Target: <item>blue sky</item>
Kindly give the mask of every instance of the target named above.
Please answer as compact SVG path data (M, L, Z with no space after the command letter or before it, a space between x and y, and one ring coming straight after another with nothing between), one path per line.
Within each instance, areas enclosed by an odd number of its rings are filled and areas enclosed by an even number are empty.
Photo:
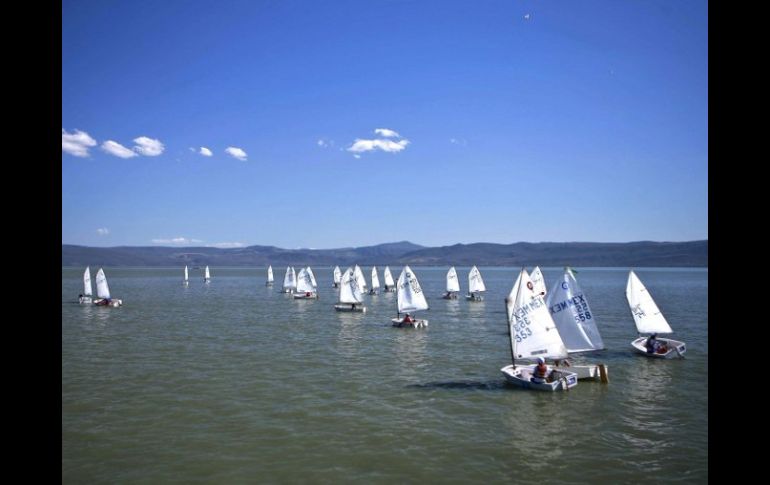
M578 1L568 0L436 1L385 0L353 1L64 1L62 8L62 243L97 246L138 245L221 246L274 245L287 248L360 246L404 240L430 246L472 242L565 241L621 242L642 240L682 241L708 238L708 4L703 1Z

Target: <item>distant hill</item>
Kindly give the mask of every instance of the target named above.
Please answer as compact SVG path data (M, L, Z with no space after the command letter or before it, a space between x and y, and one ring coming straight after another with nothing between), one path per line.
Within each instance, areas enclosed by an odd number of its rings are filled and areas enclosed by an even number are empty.
M230 266L337 265L344 266L352 264L369 265L404 264L430 266L466 265L507 266L547 266L652 267L708 267L708 240L684 242L658 242L646 241L623 243L602 243L580 242L554 243L550 242L501 244L487 243L460 244L438 247L425 247L405 241L364 247L316 250L312 249L284 249L271 246L253 246L242 248L223 249L207 247L136 247L124 246L103 248L62 244L62 266L178 266L186 264L192 267L201 265Z

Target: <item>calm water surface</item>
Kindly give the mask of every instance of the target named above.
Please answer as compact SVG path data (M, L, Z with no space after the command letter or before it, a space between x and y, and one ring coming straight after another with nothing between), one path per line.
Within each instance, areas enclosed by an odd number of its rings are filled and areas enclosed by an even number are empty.
M629 343L637 334L624 294L628 268L578 268L577 277L592 308L607 349L572 361L604 362L609 366L609 385L583 381L567 393L530 392L507 385L499 369L511 362L503 300L518 274L518 268L480 268L488 289L485 302L441 300L447 268L413 268L428 298L430 310L417 315L429 319L428 329L393 329L389 320L396 312L396 294L366 296L367 314L335 313L336 292L331 286L332 268L314 267L321 300L304 302L279 293L285 269L275 268L275 288L264 287L266 269L212 268L212 283L204 285L201 270L190 270L190 287L181 286L182 268L105 268L112 295L125 303L118 309L77 305L84 268L62 268L62 477L64 483L144 482L305 483L467 482L500 483L593 483L641 483L652 474L657 482L705 483L708 478L708 270L699 269L636 269L674 330L673 337L688 343L685 360L657 361L633 354ZM562 269L544 268L549 290ZM457 267L462 289L467 290L467 268ZM400 268L391 268L397 279Z

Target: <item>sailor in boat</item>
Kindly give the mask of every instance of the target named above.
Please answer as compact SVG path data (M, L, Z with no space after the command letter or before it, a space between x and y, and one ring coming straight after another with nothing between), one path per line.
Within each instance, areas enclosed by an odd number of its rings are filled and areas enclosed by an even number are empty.
M411 317L409 313L406 313L405 318L404 316L403 323L405 324L409 323L413 323L414 321Z
M109 306L111 303L111 299L107 298L106 298L96 301L95 304L95 305L104 306Z
M645 347L648 353L666 353L668 350L666 345L662 343L657 340L657 334L653 333L645 342Z
M548 368L543 357L537 357L537 364L534 369L533 376L530 380L534 383L546 383L549 372Z

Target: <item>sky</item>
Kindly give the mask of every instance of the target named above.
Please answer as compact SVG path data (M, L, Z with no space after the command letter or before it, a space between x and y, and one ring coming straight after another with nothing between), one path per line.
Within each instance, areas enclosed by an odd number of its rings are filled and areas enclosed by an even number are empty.
M62 243L95 246L181 246L322 248L357 247L406 240L429 247L459 243L684 241L708 239L708 5L706 1L624 0L347 1L252 0L62 1Z

